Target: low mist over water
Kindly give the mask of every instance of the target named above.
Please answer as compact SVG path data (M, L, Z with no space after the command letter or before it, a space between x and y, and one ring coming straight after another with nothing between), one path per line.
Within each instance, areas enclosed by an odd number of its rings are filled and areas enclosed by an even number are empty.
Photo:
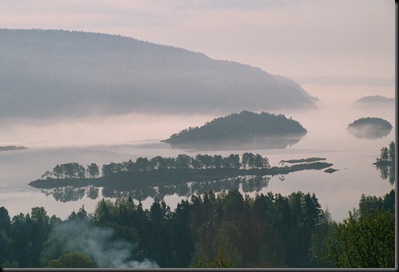
M99 165L112 162L120 162L141 157L151 158L156 156L175 157L183 152L192 156L198 154L219 154L226 156L233 153L240 154L249 151L267 156L271 165L279 165L280 160L299 159L313 157L324 157L340 171L328 175L322 171L306 171L289 174L283 177L273 176L260 191L247 192L252 195L270 191L287 195L295 191L314 192L319 199L323 209L328 208L335 219L340 220L347 217L348 211L357 206L361 194L382 195L388 192L392 186L389 182L381 179L380 174L372 164L379 155L381 149L395 139L395 128L384 138L369 140L355 138L347 132L346 128L349 123L361 117L376 116L395 124L395 108L380 108L364 110L351 107L352 103L362 96L379 93L388 97L394 95L393 87L359 86L337 86L303 85L311 94L319 98L317 109L307 110L283 110L271 112L275 114L282 114L301 123L308 132L299 142L285 148L266 149L262 145L250 150L212 150L172 149L168 144L159 142L174 133L191 126L200 126L219 116L209 115L165 115L129 114L104 118L94 117L71 120L56 119L44 122L28 120L8 120L0 139L1 146L22 145L29 148L25 150L7 151L0 152L1 194L2 203L12 215L30 211L31 207L44 206L48 212L64 218L84 205L87 211L92 212L98 200L86 196L76 201L64 202L56 201L51 194L47 196L40 191L27 185L31 181L39 178L46 170L50 170L57 164L77 162L85 166L93 162ZM184 197L171 194L164 197L172 208ZM150 208L153 198L142 199L143 206ZM99 196L103 193L100 189Z

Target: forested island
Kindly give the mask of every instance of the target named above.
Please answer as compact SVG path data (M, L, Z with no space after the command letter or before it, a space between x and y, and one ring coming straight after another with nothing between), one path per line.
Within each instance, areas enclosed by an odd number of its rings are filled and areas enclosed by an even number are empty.
M13 145L11 146L0 146L0 151L7 151L20 150L27 149L27 147L21 146L17 146Z
M366 118L361 118L356 120L352 123L348 125L347 129L349 133L358 138L368 139L372 139L381 138L387 136L391 131L393 127L387 120L381 118L373 117L368 117Z
M288 118L281 114L277 115L271 114L265 112L257 113L246 111L239 112L222 117L216 118L200 127L190 127L170 136L170 138L161 141L168 143L173 147L182 148L207 149L246 149L252 146L267 148L284 148L297 143L308 131L297 121Z
M236 154L232 154L226 157L218 155L197 154L194 158L185 154L180 154L176 158L156 156L150 159L141 156L134 161L131 160L119 163L104 164L101 168L101 177L99 165L92 163L86 167L75 162L58 165L55 166L52 171L47 170L40 179L30 182L29 185L38 188L46 189L66 186L83 187L90 185L99 186L121 190L130 190L159 185L218 180L243 176L259 176L287 174L291 172L306 170L318 170L330 167L331 163L312 160L302 160L309 162L276 167L269 164L268 158L260 155L246 152L241 155Z

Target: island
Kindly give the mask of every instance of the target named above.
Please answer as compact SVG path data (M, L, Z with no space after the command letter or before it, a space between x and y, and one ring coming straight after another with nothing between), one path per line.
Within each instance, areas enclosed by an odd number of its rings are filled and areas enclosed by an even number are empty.
M21 146L17 146L13 145L11 146L0 146L0 151L9 151L20 150L27 149L27 147Z
M384 137L388 135L391 131L393 127L388 121L381 118L373 117L368 117L366 118L361 118L348 125L347 130L348 132L357 138L366 139L375 139Z
M40 179L30 182L29 185L39 189L48 189L64 187L73 188L81 188L89 186L108 188L106 190L118 190L122 191L139 190L144 190L158 186L170 186L180 184L186 184L192 182L196 183L212 181L219 181L241 177L259 177L264 180L275 175L285 175L293 172L307 170L318 170L325 169L334 165L327 162L315 161L311 159L304 159L299 161L307 161L307 163L294 163L288 166L283 166L279 167L270 165L267 157L257 154L253 154L247 152L241 155L234 154L224 157L220 155L197 154L194 158L185 154L181 154L174 158L157 156L150 159L146 158L140 157L135 161L130 160L125 162L105 164L101 167L102 176L99 172L100 168L94 162L86 167L75 162L58 165L55 166L52 171L47 170Z
M258 113L243 111L240 113L235 113L222 117L216 118L200 127L190 127L172 135L167 139L161 141L169 144L173 147L209 150L232 150L261 148L265 149L280 148L285 148L298 142L308 131L298 122L281 114L277 115L264 112Z

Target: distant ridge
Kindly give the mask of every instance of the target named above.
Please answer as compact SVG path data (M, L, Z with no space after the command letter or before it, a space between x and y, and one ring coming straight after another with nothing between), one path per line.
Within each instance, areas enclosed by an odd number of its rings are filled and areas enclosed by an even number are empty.
M213 60L203 54L169 46L158 45L126 37L105 34L57 30L18 30L0 29L0 118L21 117L37 118L70 117L83 116L89 114L117 114L134 112L155 113L182 113L186 114L209 113L222 114L244 109L257 111L281 108L294 108L313 107L316 99L312 97L295 82L282 76L274 76L260 69L234 62Z
M388 98L383 96L377 95L373 96L366 96L359 99L354 102L353 105L354 107L358 107L369 108L370 106L379 107L385 107L390 106L394 107L395 105L395 98Z

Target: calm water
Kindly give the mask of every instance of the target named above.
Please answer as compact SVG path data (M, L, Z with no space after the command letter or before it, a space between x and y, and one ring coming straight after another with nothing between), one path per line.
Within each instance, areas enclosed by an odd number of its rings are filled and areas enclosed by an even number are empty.
M0 145L15 144L31 147L26 150L0 152L0 206L5 206L12 216L21 213L29 213L32 207L44 206L50 216L54 214L65 219L73 210L77 211L83 205L88 212L93 212L96 204L106 192L99 190L97 199L91 199L85 191L82 197L76 201L63 202L28 185L30 181L37 179L47 170L51 170L58 163L77 162L84 165L94 162L100 166L105 163L127 161L142 156L150 158L158 155L165 156L175 156L184 153L194 156L199 153L228 155L232 153L241 154L247 151L268 156L271 166L278 165L280 160L298 159L312 157L324 157L340 171L330 174L317 170L309 170L272 177L266 181L260 181L252 187L247 184L230 182L232 188L239 187L241 192L254 196L258 193L272 192L287 195L296 191L315 193L324 210L328 208L335 220L341 220L347 217L350 210L357 207L361 194L381 196L389 192L394 186L380 177L380 173L372 164L380 153L380 149L395 139L395 128L385 137L373 140L357 139L346 131L347 125L358 118L372 116L384 118L395 126L395 109L371 109L367 111L355 109L349 105L362 96L378 94L393 98L394 90L389 88L381 88L351 87L351 91L339 86L326 87L308 85L303 87L320 99L317 110L302 111L281 111L273 113L282 113L298 121L308 130L308 134L298 143L286 149L213 151L183 150L172 149L166 144L158 143L162 139L167 138L171 133L192 125L202 125L209 117L197 117L197 123L193 124L193 118L184 120L165 116L154 119L142 121L140 125L145 125L146 137L153 140L127 141L127 138L135 140L146 139L141 133L138 137L134 132L127 135L126 126L115 125L114 138L121 143L117 145L105 145L104 142L88 146L78 138L67 147L58 147L55 140L52 149L38 142L39 137L33 133L25 133L25 139L17 138L23 133L13 128L15 139L0 138ZM228 188L229 180L221 183L193 184L179 188L156 188L151 195L165 195L164 200L173 208L187 195L209 189ZM154 198L148 197L142 200L144 207L149 208ZM43 143L51 141L45 137L50 132L43 135ZM70 125L68 131L73 132L74 126ZM84 135L80 138L87 140L90 137ZM51 131L51 127L46 127L47 132ZM65 144L65 139L59 141ZM80 147L70 147L76 144ZM105 122L104 126L110 125Z

